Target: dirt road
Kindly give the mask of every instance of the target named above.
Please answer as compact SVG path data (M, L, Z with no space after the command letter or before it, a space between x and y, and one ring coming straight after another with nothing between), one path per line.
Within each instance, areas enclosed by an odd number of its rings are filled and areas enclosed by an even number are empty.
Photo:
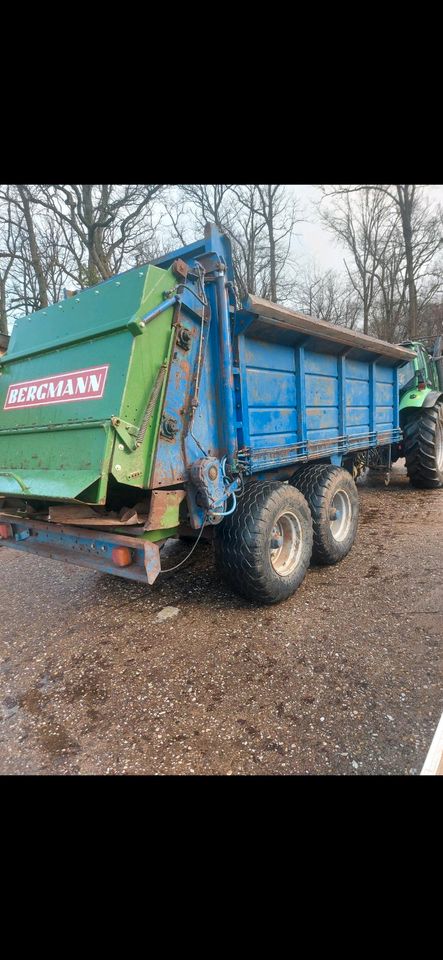
M349 556L336 567L312 568L295 596L279 606L262 608L243 602L216 580L210 545L198 546L196 561L151 588L6 550L1 551L0 774L419 774L441 712L441 641L443 634L443 491L415 492L399 469L387 489L379 479L360 486L361 516L358 538ZM169 565L186 554L181 543L170 552Z

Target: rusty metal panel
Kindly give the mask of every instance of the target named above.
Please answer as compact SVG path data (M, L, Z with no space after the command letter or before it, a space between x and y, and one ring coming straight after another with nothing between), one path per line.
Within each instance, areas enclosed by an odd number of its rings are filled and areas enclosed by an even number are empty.
M155 581L161 569L158 543L152 542L143 538L80 528L63 524L56 524L27 519L22 521L13 520L11 524L13 536L6 540L0 539L0 547L6 547L20 550L51 559L56 559L108 573L151 584ZM119 546L123 546L129 549L133 557L131 565L123 568L115 566L112 561L112 549Z
M342 344L351 348L357 348L386 357L398 360L412 360L416 354L405 348L388 343L347 328L311 317L276 304L250 294L245 305L247 310L253 315L252 320L255 324L254 334L260 336L259 328L263 336L263 328L269 325L288 329L310 336Z
M185 500L186 494L184 490L153 490L151 496L151 501L148 520L143 529L148 531L175 528L179 523L179 512L181 503Z

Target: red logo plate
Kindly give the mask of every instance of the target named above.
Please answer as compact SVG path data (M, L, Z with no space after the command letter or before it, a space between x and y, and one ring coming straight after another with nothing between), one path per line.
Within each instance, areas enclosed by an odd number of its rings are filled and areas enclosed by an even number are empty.
M103 397L109 365L95 367L12 384L9 387L4 406L4 410L15 410L37 406L56 404L86 400L99 399Z

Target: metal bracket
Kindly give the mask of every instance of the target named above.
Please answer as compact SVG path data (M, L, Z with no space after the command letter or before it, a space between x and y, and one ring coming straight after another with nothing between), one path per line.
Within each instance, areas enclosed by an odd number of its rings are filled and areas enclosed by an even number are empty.
M20 487L24 492L28 491L29 487L14 473L10 471L0 471L0 476L11 477Z
M140 335L148 324L163 312L175 306L180 297L172 291L167 292L163 291L163 301L156 307L152 309L140 319L133 319L128 322L127 327L135 336Z
M177 332L176 345L185 351L189 351L191 347L192 343L192 332L186 327L180 324L177 324Z
M160 434L162 437L170 442L174 442L175 438L175 435L179 430L177 419L165 413L162 418Z
M211 273L214 271L226 271L226 266L220 259L217 253L210 252L206 252L195 259L203 266L206 274ZM207 276L204 281L207 282Z
M177 278L186 280L189 272L189 265L184 261L180 257L174 261L171 268Z
M135 451L137 448L136 438L137 434L137 427L114 416L111 418L111 422L116 432L127 448L131 451Z

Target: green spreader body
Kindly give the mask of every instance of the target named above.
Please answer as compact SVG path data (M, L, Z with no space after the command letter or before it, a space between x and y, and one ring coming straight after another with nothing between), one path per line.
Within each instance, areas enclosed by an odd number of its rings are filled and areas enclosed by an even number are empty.
M121 485L146 488L149 484L159 427L161 396L155 406L152 419L141 443L138 436L141 423L163 363L170 357L173 304L164 310L144 327L139 322L164 300L164 294L178 282L172 271L149 266L134 270L17 321L14 327L8 351L0 363L0 495L80 502L105 505L112 476ZM166 384L159 383L160 394Z

